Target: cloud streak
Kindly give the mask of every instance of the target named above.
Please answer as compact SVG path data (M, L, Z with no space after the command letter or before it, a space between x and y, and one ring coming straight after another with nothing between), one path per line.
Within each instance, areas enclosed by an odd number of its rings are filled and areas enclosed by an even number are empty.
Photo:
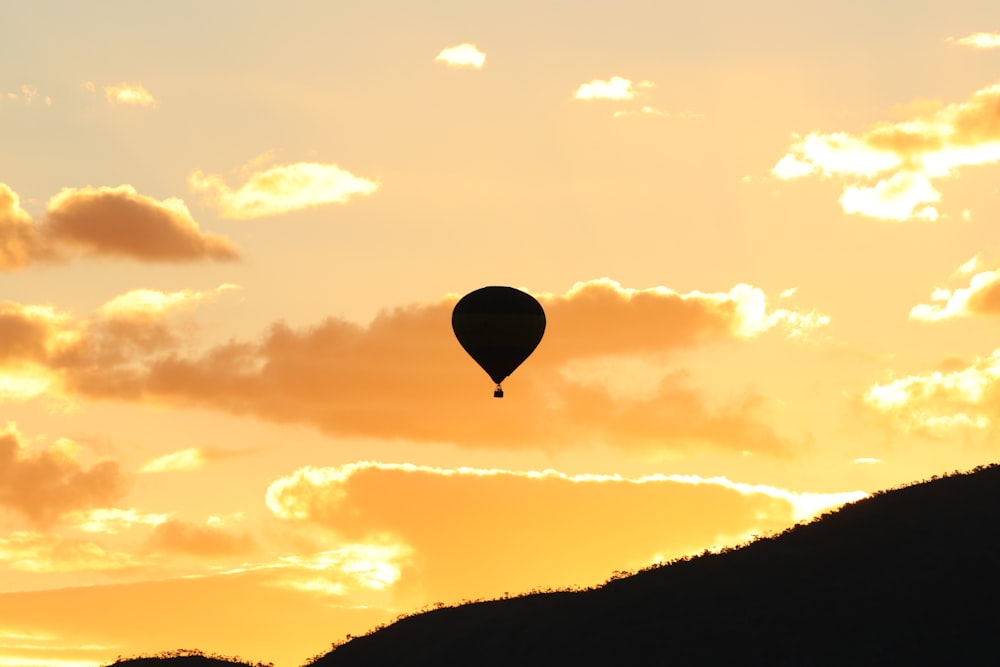
M614 111L613 118L624 118L641 116L648 117L657 117L684 120L693 120L703 118L704 114L691 111L674 112L666 111L656 107L645 105L637 110L624 110Z
M158 457L148 462L140 468L140 472L151 473L189 471L201 469L209 462L247 455L254 450L223 450L211 448L196 448L192 447L169 453Z
M962 46L967 46L979 49L989 49L1000 48L1000 33L979 32L967 36L963 38L956 39L950 36L946 41L953 42Z
M0 563L4 563L11 569L26 572L48 574L77 572L116 571L137 567L140 563L137 559L126 553L108 550L104 547L90 540L69 539L29 532L15 532L5 537L0 537Z

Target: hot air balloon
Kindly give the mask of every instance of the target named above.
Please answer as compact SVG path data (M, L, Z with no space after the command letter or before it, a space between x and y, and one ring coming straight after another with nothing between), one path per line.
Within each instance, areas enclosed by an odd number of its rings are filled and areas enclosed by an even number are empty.
M482 367L496 384L494 397L503 398L501 383L534 351L542 338L546 324L544 311L537 300L525 292L507 286L487 286L471 292L460 299L454 308L452 315L452 325L456 338L469 355Z

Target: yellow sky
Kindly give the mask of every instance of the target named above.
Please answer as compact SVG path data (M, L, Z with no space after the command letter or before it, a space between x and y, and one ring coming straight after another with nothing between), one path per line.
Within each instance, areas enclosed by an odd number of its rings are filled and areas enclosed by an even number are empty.
M0 100L0 666L93 667L123 655L192 647L293 667L345 637L427 606L544 588L595 585L612 574L776 531L877 490L995 460L1000 380L1000 79L1000 15L993 2L709 2L683 8L655 2L407 3L16 3L5 9ZM489 284L511 285L534 294L546 310L548 328L536 352L504 384L504 400L451 334L450 312L460 295Z

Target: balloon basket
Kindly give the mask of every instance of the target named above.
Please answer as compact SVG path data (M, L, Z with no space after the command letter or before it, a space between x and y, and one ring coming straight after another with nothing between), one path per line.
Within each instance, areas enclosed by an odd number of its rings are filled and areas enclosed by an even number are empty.
M494 398L503 398L504 395L501 386L498 384L495 389L493 394Z

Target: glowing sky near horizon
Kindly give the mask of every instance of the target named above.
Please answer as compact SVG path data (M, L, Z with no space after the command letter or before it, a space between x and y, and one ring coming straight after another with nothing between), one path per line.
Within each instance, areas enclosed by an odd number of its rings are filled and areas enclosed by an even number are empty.
M994 2L709 2L681 7L652 2L364 3L16 2L5 8L0 77L0 615L0 665L97 667L125 655L191 648L295 667L339 640L423 607L544 588L592 586L612 575L778 531L872 492L997 460L1000 372L1000 14ZM452 337L449 312L461 294L493 283L534 293L546 310L549 328L535 353L505 384L504 400Z

